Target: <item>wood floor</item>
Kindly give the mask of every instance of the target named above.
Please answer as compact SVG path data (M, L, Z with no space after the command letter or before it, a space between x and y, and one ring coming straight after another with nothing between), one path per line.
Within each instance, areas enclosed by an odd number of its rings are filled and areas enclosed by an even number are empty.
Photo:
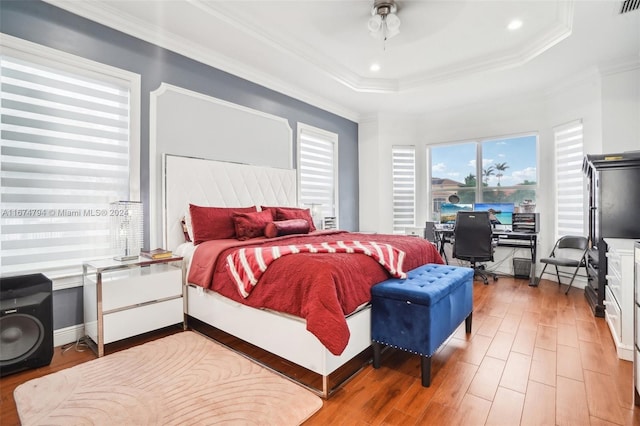
M486 286L479 282L474 283L474 309L472 333L468 336L464 333L464 323L434 357L431 388L423 388L420 383L420 360L416 355L390 350L385 353L381 368L376 370L369 365L341 387L305 425L555 425L640 425L640 408L633 405L632 362L618 360L605 320L593 316L580 289L572 289L567 297L554 282L543 281L539 288L528 287L527 281L501 277L499 281ZM19 424L12 393L16 386L26 381L95 358L91 352L62 351L57 347L51 366L19 373L0 379L0 426ZM174 332L179 329L170 329L125 343L124 347Z

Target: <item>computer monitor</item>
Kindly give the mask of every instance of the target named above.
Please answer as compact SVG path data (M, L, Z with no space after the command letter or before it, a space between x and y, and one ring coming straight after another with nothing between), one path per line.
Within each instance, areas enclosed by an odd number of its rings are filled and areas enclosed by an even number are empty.
M490 214L490 218L493 225L512 225L512 215L514 211L514 203L500 203L488 202L486 203L475 203L473 209L473 210L478 211L488 211L494 214Z
M440 224L455 224L457 212L462 210L467 211L473 210L473 204L464 204L442 203L440 209Z

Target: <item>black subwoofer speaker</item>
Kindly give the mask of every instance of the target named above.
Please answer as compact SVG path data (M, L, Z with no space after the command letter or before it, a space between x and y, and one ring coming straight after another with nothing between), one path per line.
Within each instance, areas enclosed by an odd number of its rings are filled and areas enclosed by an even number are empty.
M32 274L21 276L0 278L0 377L20 371L50 364L53 356L53 332L52 281L42 274Z

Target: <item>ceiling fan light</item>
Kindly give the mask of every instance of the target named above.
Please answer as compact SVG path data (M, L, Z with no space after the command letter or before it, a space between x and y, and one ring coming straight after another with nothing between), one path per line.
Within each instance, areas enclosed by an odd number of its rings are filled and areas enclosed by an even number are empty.
M388 29L390 33L395 31L395 34L399 33L399 30L401 22L398 16L397 15L392 13L392 14L387 15L385 21Z
M382 28L383 21L381 16L379 15L374 15L369 19L368 24L368 28L371 33L375 33L379 32Z
M376 39L386 40L398 34L401 22L395 12L397 11L397 6L393 0L376 0L371 12L372 15L368 22L368 28L372 37Z

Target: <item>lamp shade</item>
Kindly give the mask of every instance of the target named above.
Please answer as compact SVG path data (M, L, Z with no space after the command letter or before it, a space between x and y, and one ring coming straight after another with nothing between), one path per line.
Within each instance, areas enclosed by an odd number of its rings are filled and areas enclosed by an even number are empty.
M398 34L399 32L401 22L399 18L396 14L391 13L386 16L385 20L384 20L387 27L388 32L387 36L392 37Z
M376 33L380 31L382 26L382 18L381 16L376 14L369 19L368 24L368 28L371 33Z
M371 36L377 39L386 40L399 34L401 21L396 13L398 9L394 0L376 0L371 11L371 17L368 21L367 25Z
M115 255L114 259L121 261L135 259L138 257L143 244L143 206L141 202L133 201L119 201L110 204L111 228L111 245L114 250Z

